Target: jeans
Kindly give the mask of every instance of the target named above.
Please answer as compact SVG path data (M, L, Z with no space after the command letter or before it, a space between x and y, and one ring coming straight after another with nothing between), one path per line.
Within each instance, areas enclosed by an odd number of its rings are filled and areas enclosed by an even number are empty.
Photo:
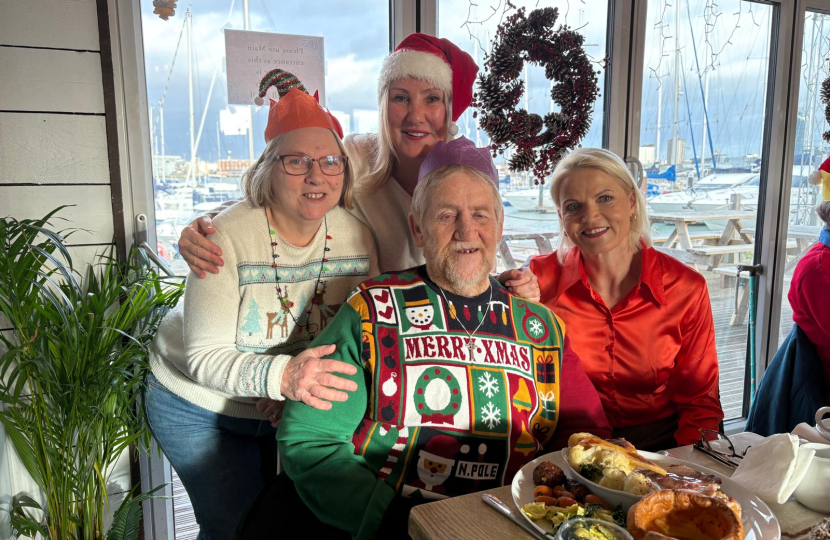
M276 429L266 420L241 419L211 412L181 398L165 387L151 373L144 396L144 405L150 427L157 442L179 476L190 498L200 530L198 540L231 540L238 524L263 487L276 477L277 455Z

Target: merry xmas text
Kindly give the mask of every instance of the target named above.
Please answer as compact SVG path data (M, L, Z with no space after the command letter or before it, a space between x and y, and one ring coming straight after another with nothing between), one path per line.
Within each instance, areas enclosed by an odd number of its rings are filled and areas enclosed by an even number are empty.
M471 362L514 366L529 373L531 366L530 352L528 347L498 340L473 338L476 344L476 351L472 359L468 358L467 339L457 336L436 335L432 336L404 337L406 361L429 359L441 359L467 361Z

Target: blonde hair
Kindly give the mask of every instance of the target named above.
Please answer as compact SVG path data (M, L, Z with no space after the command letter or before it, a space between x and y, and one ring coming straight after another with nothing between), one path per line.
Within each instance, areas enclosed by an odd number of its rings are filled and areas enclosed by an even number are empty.
M493 197L494 211L499 222L503 222L504 211L500 194L491 177L485 173L475 168L457 164L449 164L441 167L429 173L418 183L413 193L410 210L416 222L420 225L429 203L431 193L437 189L450 177L457 173L466 173L486 184L490 190Z
M277 158L280 154L282 144L286 134L281 134L270 141L257 161L245 171L242 177L242 190L244 199L255 207L273 206L275 202L272 182L275 169L282 166ZM350 210L352 206L355 175L351 161L347 158L344 172L343 189L338 205ZM345 146L336 132L329 130L333 135L341 153L348 156Z
M558 163L552 174L550 189L551 198L557 208L560 228L559 241L557 249L557 257L560 263L564 263L567 256L574 247L573 243L564 232L564 224L561 214L561 188L564 179L577 170L586 169L594 169L602 171L618 181L626 192L635 196L635 212L629 235L629 240L632 250L636 253L642 245L651 247L650 229L645 198L637 186L633 177L624 162L615 154L605 149L597 148L581 148L571 152Z
M368 195L375 192L382 187L391 176L394 164L397 158L391 137L388 123L389 84L379 93L379 122L377 142L374 151L374 155L370 156L366 181L362 183L362 191ZM444 92L443 103L445 107L447 136L446 142L452 140L453 136L449 134L449 128L451 124L452 98L451 93Z

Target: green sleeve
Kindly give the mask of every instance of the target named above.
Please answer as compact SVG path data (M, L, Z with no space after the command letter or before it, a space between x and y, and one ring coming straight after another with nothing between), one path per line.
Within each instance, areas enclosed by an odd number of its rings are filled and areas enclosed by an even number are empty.
M349 532L357 539L373 538L395 491L371 470L362 456L355 455L351 438L366 413L372 374L365 369L361 359L362 345L362 329L360 315L348 303L344 303L336 315L310 346L336 344L337 350L327 357L353 364L359 368L355 376L338 375L355 381L359 389L350 393L347 402L333 402L330 410L318 410L300 402L287 400L277 437L281 459L286 472L293 481L302 500L321 521Z

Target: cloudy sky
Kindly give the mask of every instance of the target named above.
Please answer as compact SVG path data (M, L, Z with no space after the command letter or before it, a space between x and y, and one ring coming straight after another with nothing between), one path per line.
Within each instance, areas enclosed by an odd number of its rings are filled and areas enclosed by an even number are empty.
M686 140L687 158L692 159L691 136L699 155L703 128L703 93L707 94L708 123L715 150L735 157L760 152L764 91L767 81L770 26L772 7L733 0L650 0L641 124L641 144L656 144L658 128L658 100L662 100L659 124L663 158L672 133L675 110L675 79L681 90L677 109L678 137ZM280 0L250 0L250 30L325 37L327 107L352 115L352 129L371 129L375 117L377 77L382 60L389 52L389 17L387 0ZM224 28L243 28L242 0L201 0L193 6L193 39L197 130L205 106L207 115L198 153L202 159L215 160L220 147L223 156L247 157L246 137L216 134L220 111L227 108L227 83L224 72ZM164 114L166 154L188 156L189 145L186 38L182 39L174 66L173 59L188 4L180 2L175 16L166 22L152 14L152 2L142 0L145 61L149 103L155 107L165 94ZM439 4L439 36L448 37L483 63L505 5L503 0L442 0ZM549 5L560 8L560 22L579 29L586 36L585 49L598 69L606 51L607 0L513 0L518 7ZM530 66L528 104L530 111L545 114L550 110L549 85L540 67ZM819 104L806 92L808 55L804 53L801 99L806 118L810 103L814 106L813 135L825 130ZM817 53L812 62L827 55L830 18L827 25L816 24L816 38L804 40ZM583 144L594 147L602 143L602 96L595 106L593 127ZM264 107L254 115L255 153L262 152L266 112ZM476 140L475 124L469 111L459 122L462 133ZM814 83L827 76L826 64L812 71ZM214 71L218 73L210 101L206 103ZM674 3L680 8L680 22L676 28ZM682 67L675 78L675 61ZM601 71L600 82L602 93L605 73ZM483 145L487 136L479 133Z

